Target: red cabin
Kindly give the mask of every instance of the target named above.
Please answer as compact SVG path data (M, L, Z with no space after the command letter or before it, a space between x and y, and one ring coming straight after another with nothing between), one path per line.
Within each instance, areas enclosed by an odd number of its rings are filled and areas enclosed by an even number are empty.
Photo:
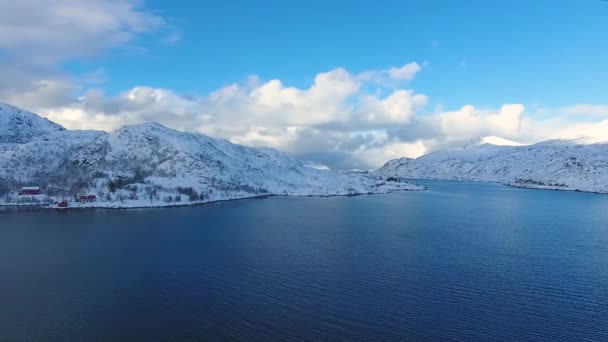
M96 200L96 195L81 195L79 198L80 201L83 202L91 202Z
M20 195L40 195L41 193L40 187L22 187L20 191L17 193Z

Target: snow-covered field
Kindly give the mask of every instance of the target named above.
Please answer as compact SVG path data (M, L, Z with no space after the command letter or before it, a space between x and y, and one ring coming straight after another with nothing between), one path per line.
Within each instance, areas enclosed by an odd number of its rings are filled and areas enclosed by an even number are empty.
M403 158L390 161L377 171L378 175L385 177L478 181L495 182L518 187L542 189L608 193L608 143L588 143L585 139L573 140L552 140L530 145L523 145L498 138L490 137L467 145L460 149L439 151L415 159Z
M31 113L0 103L0 205L39 206L54 206L61 201L67 201L70 207L97 207L120 208L174 206L273 195L298 196L336 196L381 193L409 190L423 190L423 187L404 182L390 181L380 175L350 172L338 172L308 167L286 154L270 148L250 148L198 134L179 132L155 123L126 126L112 133L97 131L71 131ZM40 186L43 194L35 196L19 196L16 191L25 186ZM82 195L94 195L96 200L83 202L78 199Z

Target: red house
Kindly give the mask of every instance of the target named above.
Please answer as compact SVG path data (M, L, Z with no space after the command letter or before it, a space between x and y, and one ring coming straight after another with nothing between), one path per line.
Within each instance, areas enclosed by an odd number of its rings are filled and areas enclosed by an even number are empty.
M22 187L20 191L17 193L20 195L40 195L41 193L40 187Z
M81 195L79 198L80 202L91 202L96 200L96 195Z

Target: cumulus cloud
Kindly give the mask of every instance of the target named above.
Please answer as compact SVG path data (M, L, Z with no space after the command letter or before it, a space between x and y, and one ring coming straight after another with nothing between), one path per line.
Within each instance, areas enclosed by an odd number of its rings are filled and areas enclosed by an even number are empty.
M97 55L113 49L132 49L141 35L155 32L167 47L180 41L181 36L178 28L173 27L163 18L145 8L140 0L24 0L0 2L0 100L38 112L69 128L113 130L123 125L155 121L176 129L198 132L252 146L270 146L289 152L317 167L325 165L333 169L367 169L377 167L388 160L401 157L417 157L441 148L458 147L478 137L492 135L524 142L534 142L551 138L591 137L593 141L608 140L608 106L579 104L564 108L538 110L528 114L522 104L506 104L499 108L489 109L467 105L455 110L428 110L429 97L412 89L411 83L424 69L425 63L409 62L402 65L353 73L340 67L317 74L309 86L295 88L279 79L263 80L255 76L205 94L186 95L167 89L138 86L111 96L106 95L102 88L106 78L104 69L96 69L79 76L62 72L61 63Z
M402 123L407 123L418 110L426 105L428 100L426 96L421 94L416 94L412 91L408 90L397 90L385 98L380 98L374 95L364 97L363 101L364 103L361 113L366 121L370 122L383 124Z
M136 87L111 98L99 90L89 90L77 101L69 105L45 111L46 115L70 128L93 128L111 131L122 125L153 121L181 130L198 132L252 146L270 146L289 152L305 160L326 165L334 169L365 169L374 168L391 159L402 157L417 157L441 148L459 147L479 137L492 135L523 142L534 142L557 137L570 138L590 136L597 140L608 140L608 122L582 122L575 124L561 119L540 120L526 114L523 104L506 104L495 110L478 108L468 104L455 111L424 112L429 98L412 90L384 88L369 91L369 86L373 81L366 81L340 67L317 75L310 86L303 88L289 86L278 80L263 81L256 77L221 88L205 96L184 96L170 90L146 87Z
M332 121L346 120L351 110L345 101L358 91L359 84L350 73L340 67L328 72L321 73L316 76L312 85L307 89L302 90L294 87L285 87L280 80L272 80L247 89L234 85L225 89L220 90L221 95L217 97L213 93L207 104L211 109L228 102L239 107L236 114L240 117L233 119L244 120L248 122L272 121L287 126L299 126L320 124Z
M75 129L90 128L113 130L121 125L149 121L156 121L177 129L196 131L248 145L264 145L286 150L295 154L303 154L313 151L340 151L349 153L365 147L376 147L387 139L385 131L378 128L388 124L403 124L411 120L417 110L427 105L427 97L410 90L399 90L369 93L362 88L363 82L355 75L342 68L338 68L318 74L310 86L302 89L285 85L279 80L262 81L254 77L242 83L234 84L219 89L206 96L182 96L170 90L145 87L136 87L113 97L107 97L101 90L88 90L79 100L68 105L42 111L51 119Z
M498 112L488 111L481 111L470 105L465 106L457 111L444 112L421 119L438 131L436 135L446 142L458 142L464 139L488 135L493 135L510 138L516 138L521 136L522 120L522 115L524 111L524 106L520 104L503 105Z
M43 0L20 0L18 1L0 1L0 52L0 94L1 100L36 110L55 107L59 104L65 104L73 100L84 83L88 83L94 75L99 80L101 75L86 74L81 81L77 76L64 74L60 67L61 63L78 58L90 57L114 48L126 48L133 45L139 35L159 30L166 26L166 20L159 16L143 8L139 0L56 0L51 2Z
M56 107L71 102L78 88L73 77L59 71L54 68L43 66L29 65L26 61L14 60L9 62L0 58L0 100L16 105L36 110L47 107Z
M395 68L391 68L388 70L388 74L392 79L399 80L406 80L410 81L413 80L417 73L422 70L421 66L416 62L413 62L406 64L401 67Z
M137 35L157 29L165 23L164 19L141 8L139 1L110 0L56 0L52 2L41 0L0 1L0 48L13 53L19 53L21 58L31 59L40 64L51 63L68 58L88 56L133 41Z

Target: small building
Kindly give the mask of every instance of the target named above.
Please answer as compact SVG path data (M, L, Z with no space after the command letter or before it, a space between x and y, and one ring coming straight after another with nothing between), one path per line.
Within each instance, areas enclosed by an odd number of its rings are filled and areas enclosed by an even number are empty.
M61 201L57 203L57 206L60 208L67 208L68 206L68 202L66 201Z
M82 202L91 202L96 201L96 195L82 195L79 197L79 201Z
M20 191L17 193L20 195L39 195L41 194L41 190L40 187L36 187L30 186L32 187L22 187Z

